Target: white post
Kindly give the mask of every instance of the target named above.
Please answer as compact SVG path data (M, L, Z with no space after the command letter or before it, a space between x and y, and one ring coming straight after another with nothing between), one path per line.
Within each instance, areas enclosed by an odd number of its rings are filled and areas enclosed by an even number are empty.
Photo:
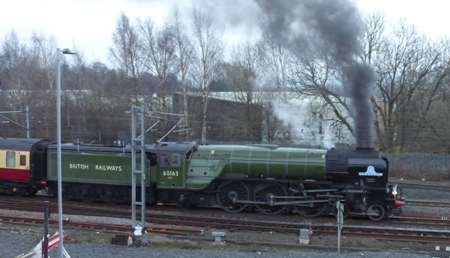
M61 60L61 49L57 47L56 54L57 76L57 166L58 188L58 210L59 236L59 241L60 257L63 258L64 253L63 240L63 233L62 235L63 230L62 209L62 186L61 163L61 108L60 104L61 100L60 77L61 71L60 72Z
M63 240L62 231L63 233L62 210L62 179L61 170L62 165L61 156L61 85L60 87L61 72L60 67L61 69L62 54L76 54L75 52L71 52L68 48L62 50L58 47L56 50L57 80L57 161L58 193L58 210L60 245L60 257L63 258L64 254Z
M340 246L341 234L341 230L343 226L343 217L344 205L340 203L340 201L336 202L337 215L338 233L338 253L340 253Z

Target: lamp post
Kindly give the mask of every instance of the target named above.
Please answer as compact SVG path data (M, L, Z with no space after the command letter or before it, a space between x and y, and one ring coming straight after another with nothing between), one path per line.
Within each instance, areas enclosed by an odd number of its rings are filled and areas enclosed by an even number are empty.
M62 185L61 164L61 91L60 86L61 72L60 68L61 64L61 54L75 54L75 52L71 52L68 48L62 50L62 52L60 48L57 48L56 51L57 78L57 166L58 188L58 212L59 234L60 257L63 258L63 233L62 210Z

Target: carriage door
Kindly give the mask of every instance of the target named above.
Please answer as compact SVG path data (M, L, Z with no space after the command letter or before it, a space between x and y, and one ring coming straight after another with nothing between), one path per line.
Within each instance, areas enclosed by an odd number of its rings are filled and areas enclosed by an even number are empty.
M158 157L159 161L158 177L158 181L157 185L158 187L179 188L185 188L184 168L185 160L183 155L179 153L161 152Z

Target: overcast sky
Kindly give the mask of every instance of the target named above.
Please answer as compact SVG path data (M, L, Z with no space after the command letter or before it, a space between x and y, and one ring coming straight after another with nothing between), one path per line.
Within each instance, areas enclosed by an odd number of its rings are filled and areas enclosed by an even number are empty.
M258 37L257 22L256 6L252 0L7 0L2 3L0 18L0 38L2 42L7 33L14 29L21 40L28 40L33 31L55 38L59 48L73 47L74 42L78 49L84 50L85 57L89 62L98 61L109 64L108 57L108 49L111 45L111 39L119 16L122 12L133 20L138 17L145 18L151 18L158 25L162 24L176 4L182 15L187 15L194 5L201 10L205 10L214 17L214 22L225 29L223 38L229 42L237 42L240 38L249 36ZM433 37L450 36L450 15L447 14L450 6L450 1L442 0L356 0L355 2L359 9L365 11L380 11L384 13L389 21L394 22L401 18L406 18L409 22L418 26L420 30Z

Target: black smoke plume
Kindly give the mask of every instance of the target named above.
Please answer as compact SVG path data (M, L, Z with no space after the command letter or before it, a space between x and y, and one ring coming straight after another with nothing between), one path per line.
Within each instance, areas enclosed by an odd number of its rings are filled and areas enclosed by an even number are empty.
M357 147L368 148L373 147L375 114L371 100L372 86L376 78L373 68L367 64L363 63L359 57L362 56L362 50L361 42L364 32L358 9L350 0L284 0L280 1L268 0L255 0L264 12L268 19L267 27L272 35L282 46L293 49L297 43L298 36L313 38L318 38L325 44L313 44L327 46L327 52L331 54L335 67L341 72L345 95L352 98L351 109L351 114L354 120L354 125Z

